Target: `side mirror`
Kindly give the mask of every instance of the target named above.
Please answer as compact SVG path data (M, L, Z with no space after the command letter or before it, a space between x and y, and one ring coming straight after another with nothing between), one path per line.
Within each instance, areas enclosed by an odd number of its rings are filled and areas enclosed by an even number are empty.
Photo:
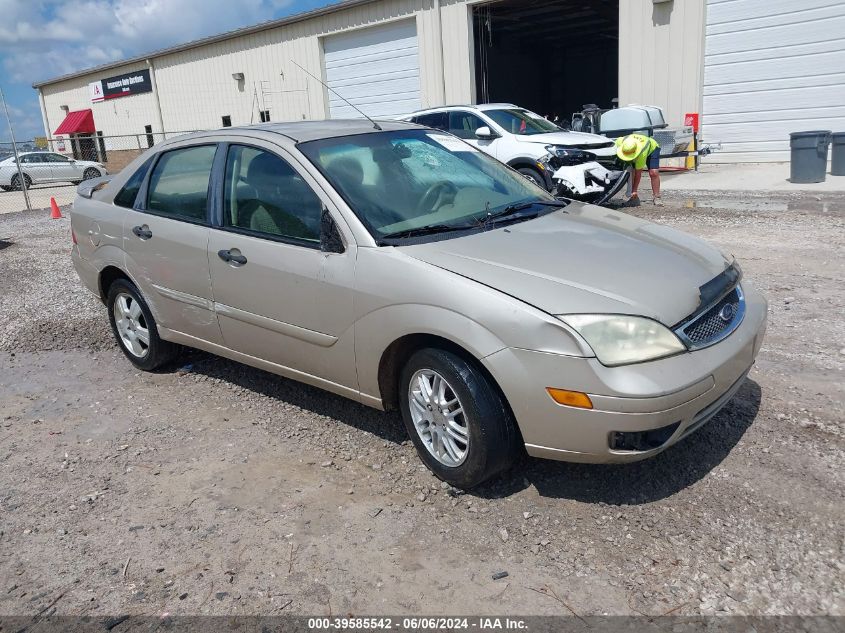
M324 208L321 213L320 228L320 247L322 252L327 253L343 253L345 249L340 233L328 209Z
M491 140L499 137L499 135L495 133L487 126L479 127L475 132L476 139L485 140Z
M68 159L70 163L76 163L76 159L74 158L70 158Z

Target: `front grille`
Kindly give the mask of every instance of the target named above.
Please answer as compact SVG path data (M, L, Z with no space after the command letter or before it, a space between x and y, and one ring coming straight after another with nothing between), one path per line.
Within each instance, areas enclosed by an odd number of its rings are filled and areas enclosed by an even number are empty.
M606 148L614 146L616 144L612 141L601 143L584 144L568 145L565 147L570 148L586 150L593 150Z
M684 324L679 327L676 331L687 343L690 348L695 349L713 344L726 337L738 327L744 315L744 298L738 285L718 302L701 314L695 315Z

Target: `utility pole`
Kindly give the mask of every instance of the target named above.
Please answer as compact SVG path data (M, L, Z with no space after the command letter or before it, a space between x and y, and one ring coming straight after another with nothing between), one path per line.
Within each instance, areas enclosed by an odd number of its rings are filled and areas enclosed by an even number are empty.
M32 210L28 193L28 190L21 167L20 163L15 139L11 119L8 112L8 109L2 87L0 87L0 101L2 101L8 125L13 151L18 172L20 187L24 194L25 202L27 210Z

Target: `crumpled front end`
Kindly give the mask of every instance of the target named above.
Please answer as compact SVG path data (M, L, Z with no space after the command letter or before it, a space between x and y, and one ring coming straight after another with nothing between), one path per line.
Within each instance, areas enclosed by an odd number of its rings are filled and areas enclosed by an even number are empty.
M599 163L593 153L581 150L566 149L547 146L548 154L540 160L551 175L553 186L553 195L598 205L603 205L615 196L627 183L629 172L625 170L612 170Z

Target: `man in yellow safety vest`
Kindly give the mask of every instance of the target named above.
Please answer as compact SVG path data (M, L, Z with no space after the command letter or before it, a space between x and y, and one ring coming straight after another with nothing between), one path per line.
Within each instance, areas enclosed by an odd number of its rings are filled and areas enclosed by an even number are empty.
M659 169L660 147L654 138L638 134L630 134L615 141L617 156L620 160L633 168L631 180L631 196L625 204L627 206L640 206L638 191L643 169L648 168L653 194L653 201L655 205L662 206L662 200L660 196L660 182Z

